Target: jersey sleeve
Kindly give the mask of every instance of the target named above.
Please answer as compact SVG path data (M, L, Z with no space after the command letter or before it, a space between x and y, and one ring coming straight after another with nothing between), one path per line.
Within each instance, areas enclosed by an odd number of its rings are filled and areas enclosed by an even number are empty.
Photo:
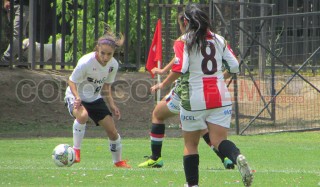
M104 83L110 84L114 82L115 80L116 75L118 70L119 65L117 61L114 59L113 60L113 65L110 66L109 71L108 77L105 81Z
M238 73L239 71L239 65L238 61L235 56L229 44L225 41L225 46L226 44L223 54L223 62L226 68L229 73Z
M78 62L78 64L73 71L70 77L69 76L69 80L75 83L80 83L84 81L85 79L85 64Z
M178 41L175 41L173 49L174 49L175 56L175 60L173 65L172 67L172 71L178 73L185 73L183 67L186 67L188 62L189 61L185 58L188 58L184 49L185 47L185 42L181 40L176 40Z

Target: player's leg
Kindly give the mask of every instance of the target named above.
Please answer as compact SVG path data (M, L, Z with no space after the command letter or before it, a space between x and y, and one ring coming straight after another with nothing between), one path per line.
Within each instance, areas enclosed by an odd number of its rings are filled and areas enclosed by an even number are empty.
M17 54L18 54L19 48L19 35L21 34L20 31L20 23L21 25L20 15L21 11L20 10L20 6L16 6L18 5L14 6L14 10L12 10L10 11L14 11L14 18L8 21L13 21L13 25L12 42L13 46L9 44L6 50L1 58L1 61L6 63L6 65L9 65L9 62L12 55L14 61Z
M186 180L188 186L193 186L198 185L199 177L199 160L198 147L201 131L197 130L199 131L193 131L187 132L189 131L183 131L184 143L185 144L184 149L184 153L183 162Z
M121 157L122 153L122 149L121 138L117 131L115 127L115 124L112 117L112 113L109 110L105 102L102 98L99 99L91 103L82 102L82 104L87 111L90 118L98 125L102 126L107 134L107 135L109 139L109 147L112 155L113 161L116 167L130 167L130 166L126 164L126 161L122 161Z
M86 127L86 123L88 120L88 114L86 110L83 106L81 106L77 109L74 109L74 98L72 97L68 98L66 98L66 104L68 108L68 110L71 116L73 116L75 119L73 125L73 147L75 151L76 156L75 163L79 163L80 161L80 152L81 146L84 136Z
M207 144L216 154L220 159L226 169L234 169L234 165L232 161L228 158L224 156L211 144L209 134L208 129L204 129L206 130L202 130L201 134L203 139Z
M127 168L131 167L125 162L127 161L122 160L122 148L121 137L118 133L117 129L116 129L114 121L111 115L106 115L105 118L99 121L99 125L101 125L104 129L109 139L109 144L113 162L116 167L123 167Z
M239 170L241 174L243 183L247 186L251 185L253 179L253 175L245 157L240 153L240 151L232 141L228 140L227 141L228 129L230 127L231 117L231 112L225 112L231 110L231 106L227 106L229 107L225 107L213 109L212 115L209 116L207 120L210 137L211 142L214 147L217 147L219 152L223 155L227 157L235 164L237 164Z
M121 157L122 155L122 147L121 138L116 129L114 121L112 117L112 113L111 113L106 105L106 104L102 98L101 98L91 103L86 103L82 102L82 103L87 110L90 118L98 125L102 126L106 133L108 137L109 141L109 150L111 151L113 163L114 163L116 167L131 167L125 163L127 161L123 161Z
M245 157L240 153L240 151L234 143L226 138L227 133L227 129L224 127L214 124L209 124L210 133L210 137L212 137L212 140L213 145L217 146L219 151L220 152L231 160L232 162L237 164L239 170L242 177L242 180L245 186L250 186L254 177ZM212 136L211 135L212 132Z
M198 146L202 130L207 128L207 125L205 121L206 115L206 111L196 111L194 112L185 110L184 108L181 108L180 112L180 118L182 126L184 141L184 156L183 161L184 169L186 180L188 186L198 186L199 176L199 161Z
M161 102L157 104L152 114L152 125L150 135L151 142L152 156L153 159L157 159L157 157L161 157L162 142L165 134L165 127L164 120L176 115L177 114L172 113L167 106L167 102L164 100L161 101Z
M75 151L76 157L75 162L78 163L80 162L80 154L81 146L85 133L86 127L86 123L88 119L88 114L86 110L82 105L81 107L73 112L76 117L73 124L73 147Z
M150 134L150 139L152 155L148 158L148 160L138 165L140 167L162 167L163 165L162 156L161 158L162 145L165 133L165 127L164 120L177 114L172 113L167 106L167 103L165 99L163 99L158 103L153 111L152 116L152 124Z
M152 134L157 134L157 129L154 127L159 125L164 127L162 131L161 129L158 135L160 134L160 136L164 136L165 132L165 126L164 121L169 118L179 114L180 110L180 100L179 98L172 89L167 96L163 98L161 102L157 104L157 105L153 111L152 118L152 129L150 134L151 140L154 139L155 141L159 140L158 142L153 142L161 146L152 146L152 141L151 142L152 152L155 157L161 157L161 153L162 141L158 139L156 137L152 137Z

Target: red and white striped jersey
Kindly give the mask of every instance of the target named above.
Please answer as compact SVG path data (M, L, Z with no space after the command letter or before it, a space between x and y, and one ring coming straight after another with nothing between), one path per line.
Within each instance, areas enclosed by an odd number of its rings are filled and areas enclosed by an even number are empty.
M188 55L186 42L187 35L183 35L180 40L176 40L174 44L175 60L171 71L182 73L181 85L182 89L181 96L181 106L185 109L191 111L211 109L229 105L232 105L231 96L224 81L223 74L223 66L230 73L239 73L239 64L230 47L222 36L216 34L208 31L207 36L207 45L205 49L197 50L194 48Z

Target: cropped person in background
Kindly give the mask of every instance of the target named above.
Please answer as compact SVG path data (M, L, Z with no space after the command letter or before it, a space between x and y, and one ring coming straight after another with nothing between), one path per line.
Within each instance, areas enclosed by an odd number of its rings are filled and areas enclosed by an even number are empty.
M10 11L14 11L14 17L12 20L8 15L9 21L13 21L13 33L11 34L13 38L13 46L8 45L7 49L6 50L1 57L0 62L0 66L6 67L9 66L9 63L12 55L14 61L17 60L18 55L19 51L19 36L22 35L24 40L26 36L27 27L29 20L29 0L9 0L4 0L4 7L7 11L7 14L10 15ZM14 3L14 10L10 10L10 3ZM22 13L23 21L20 20L21 11L22 9ZM20 27L22 27L22 33L20 33ZM21 1L22 5L22 7L20 7L20 1ZM27 67L27 65L23 66L19 66L22 67Z
M73 145L76 155L75 163L80 162L80 153L82 141L84 137L86 125L89 117L98 125L103 127L109 139L109 147L114 165L117 167L131 168L122 157L122 147L121 138L115 126L115 123L112 116L112 113L120 119L120 111L114 102L111 91L111 85L115 80L119 65L117 61L113 56L116 49L124 44L124 36L117 37L111 32L107 31L106 34L98 39L96 47L96 51L87 54L80 58L68 81L69 86L66 91L65 99L70 115L75 118L73 125ZM105 100L107 101L109 108L106 106Z

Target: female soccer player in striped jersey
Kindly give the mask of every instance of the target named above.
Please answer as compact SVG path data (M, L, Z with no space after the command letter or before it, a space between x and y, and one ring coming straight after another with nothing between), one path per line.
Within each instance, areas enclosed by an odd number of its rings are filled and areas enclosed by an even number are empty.
M233 142L227 139L228 129L230 125L232 113L232 107L231 96L224 81L224 74L238 73L239 69L239 65L229 46L224 38L210 31L210 21L208 15L200 9L198 4L188 4L185 9L185 22L187 25L186 33L180 39L175 41L174 45L175 59L172 70L168 76L163 82L152 87L151 91L155 91L169 85L175 80L181 76L181 99L180 118L182 126L184 141L184 154L183 161L187 186L198 186L199 176L199 171L198 167L199 163L198 145L202 129L208 128L211 142L214 147L222 154L237 164L245 186L250 186L253 179L253 175L246 159L240 152L240 151ZM223 64L227 72L223 72Z
M161 154L162 150L162 145L165 133L165 126L164 121L169 118L173 116L178 115L180 111L180 94L179 79L175 81L175 85L167 95L158 103L153 111L152 118L152 125L150 135L152 156L151 154L146 161L139 164L138 167L153 168L158 168L163 166L164 162ZM224 157L211 145L208 130L206 129L202 131L202 136L204 140L220 158L223 164L226 169L234 169L234 165L232 161L226 157ZM174 57L163 69L155 68L151 70L153 74L163 74L167 72L171 69L175 59ZM184 12L179 12L177 22L178 22L181 33L185 33Z

